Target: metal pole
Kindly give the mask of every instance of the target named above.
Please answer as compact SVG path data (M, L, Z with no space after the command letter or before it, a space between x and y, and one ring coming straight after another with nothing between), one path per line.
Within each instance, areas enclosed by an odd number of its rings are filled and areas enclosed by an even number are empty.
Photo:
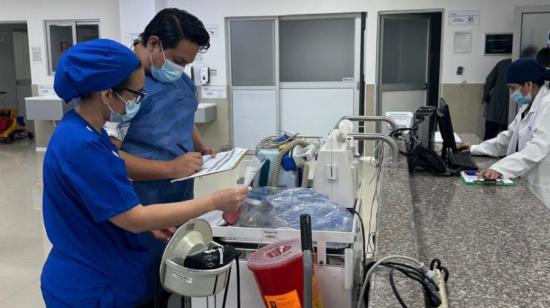
M303 254L304 280L303 307L306 308L312 308L312 288L313 266L313 258L312 253L313 249L312 238L311 223L311 219L308 214L304 214L300 216L301 238L301 242Z

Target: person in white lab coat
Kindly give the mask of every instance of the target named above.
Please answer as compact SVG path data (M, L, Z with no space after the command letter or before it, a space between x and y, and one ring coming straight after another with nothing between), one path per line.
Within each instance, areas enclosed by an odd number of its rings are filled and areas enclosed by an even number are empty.
M530 191L538 197L546 206L550 209L550 90L546 81L550 79L550 72L539 62L533 59L521 58L510 65L507 74L507 81L510 93L510 97L520 108L513 122L508 126L508 130L502 132L496 137L477 145L462 144L459 148L470 151L472 155L486 155L496 157L505 156L487 169L481 171L479 176L488 179L525 177Z

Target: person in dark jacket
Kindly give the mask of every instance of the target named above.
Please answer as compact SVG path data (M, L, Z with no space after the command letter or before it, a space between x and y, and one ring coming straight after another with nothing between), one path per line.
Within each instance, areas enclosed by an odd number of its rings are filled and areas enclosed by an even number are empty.
M538 61L543 64L546 68L550 69L550 47L547 47L543 48L538 52L536 57L537 61Z
M484 88L483 101L485 105L485 111L484 115L486 120L485 125L485 129L484 140L492 139L498 135L498 133L507 129L509 108L509 95L506 80L506 73L508 68L511 63L511 59L506 59L497 63L488 76L487 76Z

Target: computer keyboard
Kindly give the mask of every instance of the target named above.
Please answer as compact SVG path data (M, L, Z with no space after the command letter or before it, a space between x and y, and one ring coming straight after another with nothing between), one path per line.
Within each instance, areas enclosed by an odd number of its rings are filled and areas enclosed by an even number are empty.
M452 152L448 154L449 164L451 167L455 168L459 168L463 170L478 170L478 167L474 161L469 153L462 152L452 153Z

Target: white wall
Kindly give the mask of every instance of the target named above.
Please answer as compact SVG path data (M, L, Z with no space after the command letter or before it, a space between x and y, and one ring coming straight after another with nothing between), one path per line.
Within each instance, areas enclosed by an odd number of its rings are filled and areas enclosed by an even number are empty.
M154 16L156 10L155 1L149 0L119 0L120 22L120 29L122 42L127 46L130 46L135 39L142 33L145 27Z
M44 20L72 19L100 19L100 37L120 40L119 10L118 1L112 0L95 0L91 1L77 0L0 0L0 22L27 22L29 37L29 47L40 47L42 52L42 63L31 63L32 83L53 83L53 76L48 75L48 67Z
M168 7L166 0L118 0L120 15L120 27L121 39L124 44L128 46L132 45L134 39L136 39L142 33L146 26L153 18L156 13L164 8Z
M549 4L547 0L457 0L395 0L391 1L375 0L351 0L345 1L323 0L287 0L269 1L247 0L166 0L166 6L171 7L176 7L187 10L199 17L206 25L220 25L220 33L218 38L213 40L211 49L204 55L205 64L219 71L217 76L212 77L212 85L226 85L225 31L224 22L224 17L247 16L266 16L352 12L366 11L368 15L367 20L366 51L366 84L375 84L376 60L378 32L378 12L383 11L433 9L445 9L443 52L442 83L460 83L464 81L471 83L483 83L487 74L502 57L482 56L483 33L488 32L514 32L514 6ZM481 10L480 25L467 27L448 26L447 15L449 10ZM472 29L473 35L473 54L453 54L453 31L467 31ZM465 67L464 77L456 76L456 69L459 65Z

